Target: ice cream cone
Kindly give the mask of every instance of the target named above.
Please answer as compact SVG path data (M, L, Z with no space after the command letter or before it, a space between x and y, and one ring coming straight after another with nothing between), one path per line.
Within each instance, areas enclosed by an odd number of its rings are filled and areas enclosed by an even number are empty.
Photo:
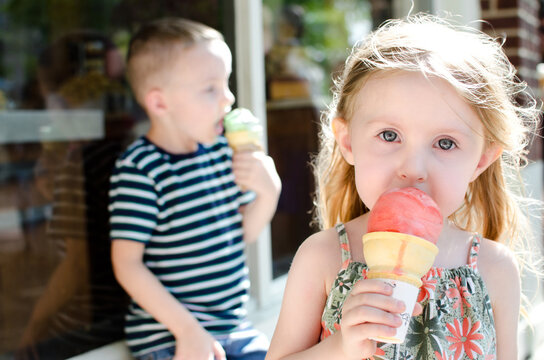
M381 279L393 288L392 297L405 301L405 311L400 315L403 321L401 326L397 328L397 334L393 337L376 337L371 339L388 343L402 343L405 338L419 289L422 284L421 278L431 267L438 252L437 246L427 240L411 235L394 232L377 232L366 233L363 237L363 249L366 263L368 267L367 278L372 279Z
M263 149L261 142L262 128L258 120L249 110L242 108L238 108L233 110L226 115L224 120L225 134L230 147L235 151L259 151Z
M438 248L430 242L424 239L411 235L393 232L373 232L363 235L363 244L365 260L368 267L368 278L383 278L400 280L411 284L419 288L422 284L420 279L431 267L438 252Z

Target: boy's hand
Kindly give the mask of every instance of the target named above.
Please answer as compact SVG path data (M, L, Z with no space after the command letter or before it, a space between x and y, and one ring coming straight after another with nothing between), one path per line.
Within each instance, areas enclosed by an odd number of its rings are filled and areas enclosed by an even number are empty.
M281 187L281 181L277 173L273 159L259 150L254 152L235 152L233 155L233 162L232 167L235 178L235 182L244 190L251 190L260 195L271 196L278 197Z
M373 279L369 280L365 279L357 282L354 286L352 291L346 300L342 312L341 330L342 344L342 350L348 358L358 359L371 357L376 352L376 342L368 338L379 336L394 336L396 332L396 328L400 326L402 321L399 315L405 308L404 303L391 297L392 291L391 287L386 285L383 281ZM418 303L414 310L413 315L421 313L421 307Z
M176 338L176 351L173 360L185 360L189 359L202 360L226 360L226 356L224 350L217 340L214 339L207 331L200 327L198 328L186 333L179 338Z

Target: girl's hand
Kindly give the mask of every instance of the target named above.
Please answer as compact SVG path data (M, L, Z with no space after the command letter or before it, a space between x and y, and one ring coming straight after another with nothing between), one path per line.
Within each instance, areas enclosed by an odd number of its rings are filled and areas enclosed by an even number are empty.
M278 196L281 188L281 182L276 170L274 162L271 157L268 156L261 151L253 152L235 152L233 155L233 162L232 167L235 178L235 182L244 190L251 190L260 195L269 196L273 198Z
M188 359L203 360L226 360L226 356L224 350L217 340L214 339L207 331L200 327L184 334L179 338L176 339L176 351L172 360L184 360Z
M404 303L391 297L392 292L392 288L382 281L375 279L365 279L357 282L354 286L343 307L341 325L342 349L347 358L352 359L358 359L371 357L376 352L376 342L368 338L379 336L385 336L390 337L394 336L396 332L396 328L402 324L402 320L399 314L402 313L405 307ZM417 307L416 312L421 312L421 306Z

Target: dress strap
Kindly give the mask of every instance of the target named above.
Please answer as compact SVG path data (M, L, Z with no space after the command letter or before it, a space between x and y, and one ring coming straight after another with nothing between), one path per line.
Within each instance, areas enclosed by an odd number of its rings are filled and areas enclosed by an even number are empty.
M469 254L468 260L468 264L474 271L478 270L477 267L478 254L480 249L481 239L481 235L476 233L472 235L472 242Z
M342 269L345 269L351 261L351 256L348 237L343 223L338 223L335 227L337 231L340 243L342 260Z

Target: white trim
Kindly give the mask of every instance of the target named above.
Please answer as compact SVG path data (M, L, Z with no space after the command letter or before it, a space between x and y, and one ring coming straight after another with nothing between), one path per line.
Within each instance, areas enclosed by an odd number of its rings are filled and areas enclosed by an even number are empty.
M76 110L10 110L0 112L0 144L7 144L33 142L87 140L103 139L105 135L104 114L103 110L85 109L80 109Z
M131 354L125 341L119 341L112 343L93 350L67 359L68 360L91 360L104 359L127 360L132 360L134 359Z
M261 122L263 126L263 143L267 150L266 117L266 108L263 40L262 31L263 27L262 20L262 3L258 1L235 0L235 33L236 45L235 54L236 58L237 92L238 106L251 110ZM248 264L250 272L251 287L250 294L257 302L258 307L264 306L269 301L270 285L272 281L272 259L270 226L267 226L262 233L257 242L248 246L247 251Z

